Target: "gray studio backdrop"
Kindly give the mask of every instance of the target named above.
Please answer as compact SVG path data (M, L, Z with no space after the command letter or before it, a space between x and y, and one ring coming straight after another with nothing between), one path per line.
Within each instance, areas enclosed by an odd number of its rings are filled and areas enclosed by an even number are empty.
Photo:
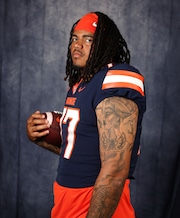
M122 34L125 38L131 51L131 64L138 68L145 77L147 100L147 110L144 118L141 145L142 150L135 173L136 178L132 183L132 200L138 218L176 218L180 217L178 208L180 176L180 162L179 158L180 152L180 83L180 37L180 0L164 0L160 1L154 0L88 0L0 0L0 218L49 218L51 208L53 204L52 184L55 179L58 160L58 156L35 145L28 140L26 134L26 121L30 114L36 110L46 111L61 110L63 106L67 85L64 81L66 56L70 30L73 23L88 11L101 11L110 16L117 24Z

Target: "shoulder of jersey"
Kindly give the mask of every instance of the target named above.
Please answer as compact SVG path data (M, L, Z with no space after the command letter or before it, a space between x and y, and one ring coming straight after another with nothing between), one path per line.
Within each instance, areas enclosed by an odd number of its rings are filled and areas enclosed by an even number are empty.
M129 65L125 64L118 64L108 69L108 70L102 84L102 90L108 89L111 88L126 88L133 89L137 91L143 96L144 96L144 78L139 72L137 69Z

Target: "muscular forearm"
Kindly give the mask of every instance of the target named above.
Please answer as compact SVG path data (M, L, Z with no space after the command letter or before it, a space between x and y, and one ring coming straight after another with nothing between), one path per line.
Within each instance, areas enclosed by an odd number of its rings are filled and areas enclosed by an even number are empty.
M103 178L98 178L94 187L93 195L91 201L89 209L87 216L87 218L91 218L95 217L96 218L102 218L106 217L107 218L111 218L119 202L124 186L125 181L126 179L125 177L122 179L113 178L107 175Z
M44 141L37 141L39 140L33 142L38 145L39 145L39 146L44 148L54 153L59 155L60 153L61 148L60 150L60 148L54 145L48 143Z

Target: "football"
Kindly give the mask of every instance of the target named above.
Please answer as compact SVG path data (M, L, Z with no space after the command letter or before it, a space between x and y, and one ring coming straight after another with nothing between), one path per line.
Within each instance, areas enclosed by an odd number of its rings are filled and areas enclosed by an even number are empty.
M49 122L50 126L49 130L49 134L45 136L44 135L44 140L48 143L56 146L60 148L61 146L62 139L61 136L60 119L62 115L62 113L58 111L53 111L49 112L44 112L45 117Z

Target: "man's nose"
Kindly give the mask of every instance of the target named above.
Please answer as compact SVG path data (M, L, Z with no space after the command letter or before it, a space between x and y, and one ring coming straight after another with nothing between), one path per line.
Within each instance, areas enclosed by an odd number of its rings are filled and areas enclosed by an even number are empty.
M75 44L75 48L82 48L83 47L83 43L81 39L78 39Z

